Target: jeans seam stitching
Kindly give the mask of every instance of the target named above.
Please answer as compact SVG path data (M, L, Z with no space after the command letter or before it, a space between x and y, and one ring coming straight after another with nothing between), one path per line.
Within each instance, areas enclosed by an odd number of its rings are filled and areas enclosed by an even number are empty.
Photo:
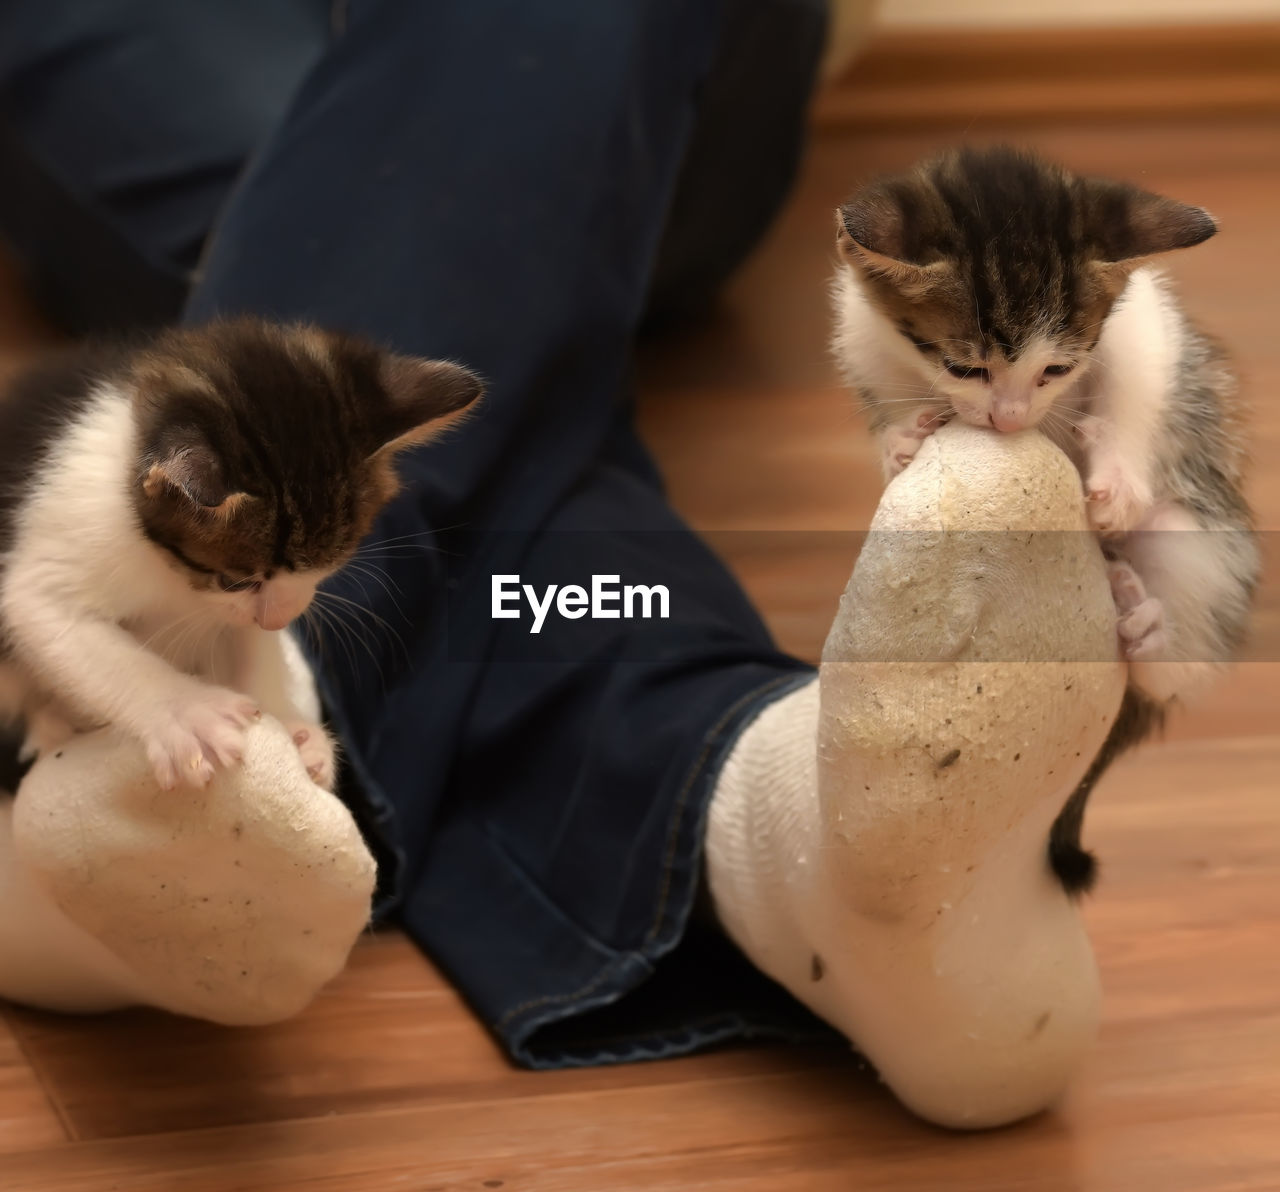
M699 777L704 773L707 760L713 750L716 739L744 706L775 688L795 680L795 674L785 674L745 694L731 705L705 736L702 748L684 782L673 809L672 826L664 856L662 888L654 921L641 946L652 944L662 924L670 894L671 876L676 848L681 832L680 824L689 795ZM605 983L615 965L609 964L583 987L566 993L544 995L521 1003L507 1011L497 1020L496 1028L501 1030L517 1017L540 1006L570 1002L588 995Z

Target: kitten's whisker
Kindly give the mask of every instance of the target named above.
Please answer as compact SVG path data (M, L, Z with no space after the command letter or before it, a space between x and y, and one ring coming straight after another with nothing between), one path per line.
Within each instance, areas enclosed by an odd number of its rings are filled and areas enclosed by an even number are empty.
M462 522L433 528L380 539L369 542L362 543L358 551L368 548L397 543L412 539L428 538L457 529L465 528L469 523Z
M1076 416L1064 409L1052 407L1046 413L1046 417L1052 416L1075 429L1083 429L1095 416L1081 413Z
M317 634L317 628L312 618L314 604L308 606L297 620L295 624L305 637L307 641L314 649L322 650L324 644Z
M910 394L908 397L879 397L874 405L881 406L905 406L918 405L934 391L926 385L920 385L920 389L902 389L902 393Z
M436 531L428 529L370 541L362 542L359 549L362 550L366 548L413 539L431 537Z
M423 559L427 554L434 555L444 555L450 558L457 557L455 552L443 551L437 548L407 546L389 548L375 554L356 556L350 561L357 561L376 565L389 562L400 562L412 559Z
M450 550L434 543L401 542L376 548L372 547L362 548L353 555L352 559L396 559L408 557L411 552L419 552L456 558L460 552Z
M354 574L350 577L358 585L365 602L362 606L356 602L350 602L367 616L377 621L381 620L383 625L394 635L394 630L392 630L390 624L377 616L372 609L368 591L357 576ZM357 620L354 626L359 630L363 630L365 627ZM396 635L395 640L402 646L404 645ZM396 609L400 612L398 604ZM404 613L401 611L402 619ZM404 618L407 624L408 620ZM406 653L406 661L407 659L407 651ZM364 641L363 635L361 635Z
M940 399L932 396L933 390L922 388L918 391L912 391L915 396L882 398L877 400L872 404L876 407L891 405L911 405L934 404Z
M369 608L329 590L317 591L317 596L336 603L341 606L348 607L370 618L376 623L395 636L396 631L392 625L378 614Z
M330 668L334 663L334 656L324 626L320 611L313 602L295 623L300 627L312 651L317 655L322 665Z
M371 565L360 564L353 561L349 566L354 574L365 576L378 584L386 594L401 619L408 623L409 619L405 613L397 598L397 594L403 597L403 593L390 577L381 568L373 569Z
M341 626L350 639L354 648L362 649L373 663L378 675L379 683L384 691L388 687L379 652L374 648L377 643L370 643L363 631L365 627L353 620L339 608L332 608L328 610L335 624Z
M1066 424L1059 414L1050 408L1045 413L1042 418L1041 425L1048 430L1059 430L1065 424L1069 430L1075 429L1070 424Z
M410 657L408 648L394 626L369 608L331 591L321 590L316 593L316 602L335 618L359 636L360 643L378 667L380 676L382 672L377 653L360 633L365 627L360 621L350 622L346 610L353 610L355 614L369 618L373 624L385 631L391 642L398 646L406 663Z
M428 542L405 542L373 544L360 548L352 556L353 560L373 556L379 556L395 551L420 551L430 553L446 553L443 548L434 543Z
M322 644L331 641L341 647L349 668L353 673L357 670L356 658L344 626L333 617L331 613L317 602L313 600L312 607L322 628L321 639Z
M401 587L384 567L374 562L366 560L358 560L359 570L363 573L379 579L390 587L397 597L402 597L404 593Z
M939 371L930 385L926 396L931 398L938 383L943 377L945 375L945 371Z

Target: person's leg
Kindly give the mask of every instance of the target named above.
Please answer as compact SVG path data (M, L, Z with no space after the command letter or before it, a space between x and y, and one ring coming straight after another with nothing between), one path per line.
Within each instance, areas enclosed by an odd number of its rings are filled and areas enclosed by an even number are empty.
M724 1002L713 1026L664 1041L641 1015L596 1043L538 1042L539 1028L621 998L679 943L697 885L702 814L716 758L759 693L779 690L805 669L776 651L735 582L668 509L622 410L631 350L662 231L724 25L722 5L700 2L594 5L488 0L461 8L353 3L345 36L304 87L289 117L261 152L220 223L189 318L243 310L351 327L406 350L461 359L489 378L490 390L469 426L406 462L407 491L379 526L368 557L384 569L385 588L354 570L337 589L395 626L353 657L329 640L321 668L348 753L396 859L385 877L405 925L453 975L474 1005L525 1062L576 1062L635 1050L687 1047L742 1027ZM609 575L670 589L670 622L579 622L533 638L524 622L495 621L489 614L493 573L543 585ZM802 104L777 113L799 125Z
M0 233L18 253L49 312L73 332L122 330L178 318L205 237L249 155L280 119L299 83L330 42L333 0L9 0L0 19Z
M372 805L371 828L395 858L384 877L412 932L440 957L517 1055L537 1064L599 1058L612 1044L532 1043L538 1027L632 991L680 941L696 888L703 812L717 758L754 701L781 690L806 669L777 653L736 584L670 511L623 411L631 342L647 297L653 261L698 114L697 96L724 41L721 4L668 2L624 5L480 3L463 7L353 3L347 31L316 69L223 215L189 318L234 309L346 325L411 350L458 356L486 370L492 385L485 412L464 433L412 461L407 493L379 530L394 541L365 556L385 573L376 583L352 574L341 592L372 605L369 653L347 660L340 638L321 643L332 705ZM526 630L489 618L489 575L497 570L563 583L567 574L612 574L670 589L675 607L669 623L609 625L525 662ZM691 1033L688 991L659 1015L651 979L647 1009L607 1034L645 1048L687 1047L743 1028L744 990L703 999L717 1020ZM820 39L820 5L793 6L807 28L802 56L763 62L758 87L779 87L772 118L797 130ZM669 1043L658 1038L658 1021L682 1028ZM764 1003L783 1001L756 977ZM712 941L742 973L750 966Z
M669 209L647 296L646 324L663 324L707 309L728 277L760 241L791 186L805 144L801 119L814 85L814 66L824 47L828 20L828 0L730 0L715 64L699 94L697 118Z

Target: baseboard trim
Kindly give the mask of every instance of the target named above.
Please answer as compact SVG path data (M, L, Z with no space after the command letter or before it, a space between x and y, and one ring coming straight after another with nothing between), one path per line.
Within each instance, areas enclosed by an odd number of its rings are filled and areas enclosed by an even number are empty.
M823 88L815 100L814 119L821 128L892 129L924 125L1095 119L1280 114L1280 22L1264 23L984 32L901 31L878 34L847 72Z

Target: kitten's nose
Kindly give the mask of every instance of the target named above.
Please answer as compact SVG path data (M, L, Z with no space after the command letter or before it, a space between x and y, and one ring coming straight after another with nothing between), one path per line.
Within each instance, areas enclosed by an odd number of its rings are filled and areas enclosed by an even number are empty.
M1011 397L1000 396L993 398L990 415L991 425L1001 432L1014 432L1024 429L1030 422L1030 398L1024 394Z
M991 425L996 429L1002 432L1009 433L1024 429L1028 423L1025 412L1010 414L993 411L991 417Z
M263 585L254 602L254 621L262 629L272 631L283 629L304 612L310 603L314 592L314 583L287 578L277 578Z
M255 623L264 630L273 631L285 628L294 618L286 614L283 609L276 608L269 611L264 610L255 614Z

